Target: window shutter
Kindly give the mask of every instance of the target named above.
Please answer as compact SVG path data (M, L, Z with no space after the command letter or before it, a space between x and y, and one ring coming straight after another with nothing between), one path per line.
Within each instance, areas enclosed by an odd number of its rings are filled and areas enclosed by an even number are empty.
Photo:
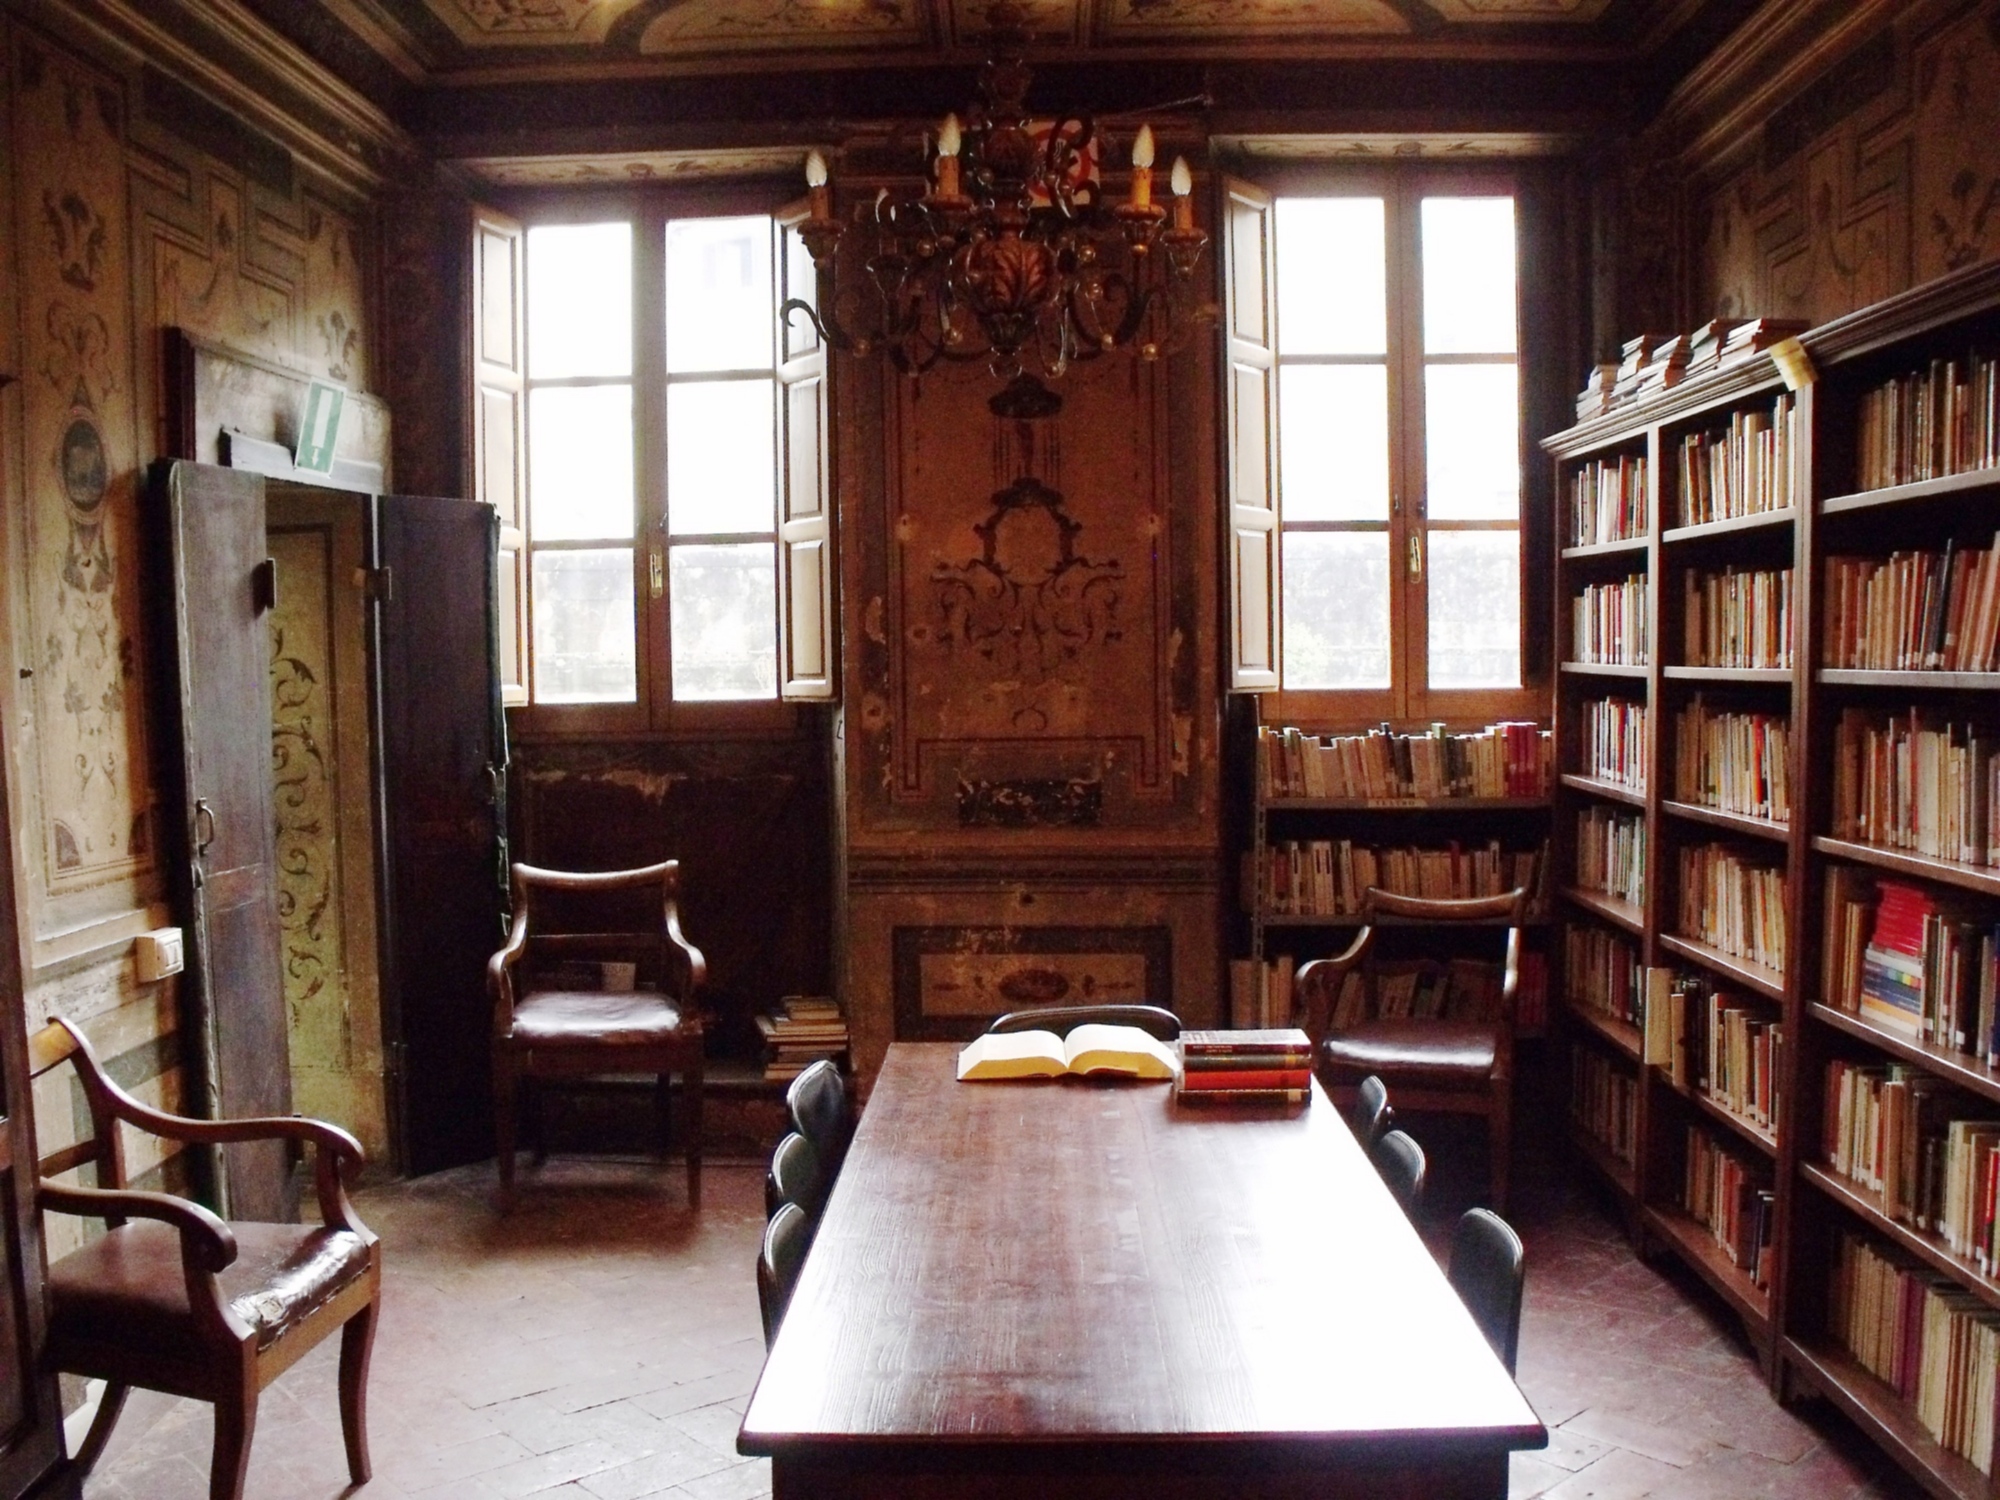
M1275 267L1271 197L1248 183L1226 178L1223 184L1227 232L1224 246L1226 387L1228 451L1228 545L1230 636L1229 687L1234 691L1271 692L1279 687L1279 565L1275 470Z
M475 393L473 421L473 473L476 498L494 507L499 523L497 586L500 679L503 704L527 704L526 593L524 527L525 453L523 229L517 221L477 205L472 215L472 358Z
M809 321L796 313L779 326L779 525L780 697L792 701L831 701L837 697L836 598L828 386L828 351ZM797 228L806 212L803 202L776 216L779 304L792 297L816 306L816 269Z

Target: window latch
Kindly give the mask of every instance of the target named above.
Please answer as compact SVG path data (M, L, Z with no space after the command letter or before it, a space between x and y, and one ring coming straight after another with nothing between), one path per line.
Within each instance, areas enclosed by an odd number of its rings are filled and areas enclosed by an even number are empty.
M650 597L656 600L664 596L664 562L662 549L655 545L649 552Z
M1413 534L1408 540L1409 574L1414 579L1421 579L1423 569L1421 539Z

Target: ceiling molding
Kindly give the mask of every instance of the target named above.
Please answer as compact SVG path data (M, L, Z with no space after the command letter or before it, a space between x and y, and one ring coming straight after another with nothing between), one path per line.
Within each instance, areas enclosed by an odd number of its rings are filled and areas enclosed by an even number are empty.
M1393 133L1375 134L1360 133L1247 135L1237 134L1212 136L1214 149L1249 160L1339 163L1399 159L1448 160L1487 160L1570 155L1586 149L1596 137L1586 132L1457 132Z
M426 83L439 64L436 56L375 0L318 0L321 5L409 82L419 85Z
M502 188L610 186L800 176L807 146L776 147L507 157L461 158L453 165L482 185ZM820 148L830 156L836 148L824 143Z

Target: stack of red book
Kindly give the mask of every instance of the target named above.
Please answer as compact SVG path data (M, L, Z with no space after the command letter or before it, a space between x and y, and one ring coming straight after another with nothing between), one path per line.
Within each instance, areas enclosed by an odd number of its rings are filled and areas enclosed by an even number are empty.
M1191 1030L1181 1032L1182 1068L1178 1096L1183 1102L1207 1104L1299 1104L1309 1101L1311 1088L1310 1041L1304 1032L1296 1028L1252 1030Z

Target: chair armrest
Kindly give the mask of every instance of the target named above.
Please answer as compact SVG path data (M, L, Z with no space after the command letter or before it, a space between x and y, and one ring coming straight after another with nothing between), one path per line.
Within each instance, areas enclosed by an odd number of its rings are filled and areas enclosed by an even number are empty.
M706 983L706 962L701 950L687 939L681 929L677 902L669 897L665 902L663 920L668 952L679 951L686 970L685 986L680 997L689 1001Z
M497 1039L506 1037L511 1031L515 1004L515 996L511 970L526 954L529 926L527 906L517 891L516 908L506 943L490 957L487 966L488 987L493 1006L493 1036Z
M202 1205L170 1195L132 1190L109 1190L58 1185L42 1179L37 1189L40 1208L85 1217L105 1219L146 1218L169 1224L179 1232L184 1257L204 1272L219 1273L238 1257L238 1245L231 1229Z
M1347 975L1363 963L1372 949L1375 933L1374 926L1364 926L1345 950L1336 956L1311 961L1300 967L1294 979L1294 992L1303 998L1306 1028L1315 1055L1328 1034L1335 1006Z

